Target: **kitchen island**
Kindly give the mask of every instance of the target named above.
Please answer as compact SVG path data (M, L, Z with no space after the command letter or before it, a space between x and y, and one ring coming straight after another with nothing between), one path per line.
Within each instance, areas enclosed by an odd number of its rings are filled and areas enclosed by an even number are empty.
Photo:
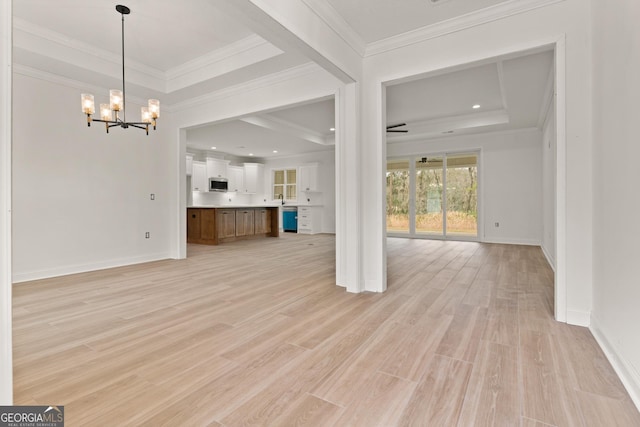
M278 206L226 206L222 207L187 207L187 243L214 245L226 242L247 239L279 236Z

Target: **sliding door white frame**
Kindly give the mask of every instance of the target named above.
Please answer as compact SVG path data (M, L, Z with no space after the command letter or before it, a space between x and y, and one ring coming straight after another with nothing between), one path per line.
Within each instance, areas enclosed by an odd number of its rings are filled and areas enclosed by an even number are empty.
M441 152L422 153L390 158L386 160L407 160L409 164L409 186L410 190L409 207L409 232L399 232L387 231L387 237L397 237L440 240L473 241L480 241L482 218L482 186L481 149L466 150ZM477 232L475 236L471 235L447 235L446 231L447 227L446 219L447 205L447 156L461 155L459 154L472 154L476 155L477 179L478 180L476 192L477 200ZM442 234L438 234L416 233L416 160L422 157L437 157L443 159L443 172L442 182L443 190L442 197L443 227Z

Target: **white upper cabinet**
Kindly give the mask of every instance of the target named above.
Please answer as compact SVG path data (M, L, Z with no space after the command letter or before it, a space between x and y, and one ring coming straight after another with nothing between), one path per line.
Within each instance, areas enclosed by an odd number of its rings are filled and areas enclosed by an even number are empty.
M207 166L205 162L193 161L192 164L192 176L191 181L192 191L201 191L203 192L208 191L208 187Z
M228 182L228 192L244 192L244 168L241 166L232 166L227 166Z
M303 192L306 191L318 191L318 164L310 164L299 167L299 191Z
M257 163L244 163L244 192L249 193L258 194L264 192L264 187L263 183L264 179L264 165Z
M227 169L229 161L215 158L209 158L209 156L206 160L207 177L210 178L212 177L217 178L227 178Z

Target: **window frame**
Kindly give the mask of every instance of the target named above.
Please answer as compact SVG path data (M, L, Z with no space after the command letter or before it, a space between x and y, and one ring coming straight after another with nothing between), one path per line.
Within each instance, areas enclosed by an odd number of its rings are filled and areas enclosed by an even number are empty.
M283 167L271 169L271 194L273 202L283 200L286 202L297 202L298 198L297 195L299 172L297 167ZM276 184L276 172L283 172L283 184ZM283 199L276 198L276 186L282 186ZM295 182L288 182L288 176L290 171L295 171ZM288 190L289 188L293 188L293 198L287 198Z

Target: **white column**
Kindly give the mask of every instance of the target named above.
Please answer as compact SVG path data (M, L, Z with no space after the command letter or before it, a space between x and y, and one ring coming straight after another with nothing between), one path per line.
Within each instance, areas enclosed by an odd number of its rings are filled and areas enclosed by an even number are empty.
M362 164L360 179L362 183L360 190L361 195L362 259L363 290L374 292L384 292L387 286L386 245L386 141L385 133L386 113L386 105L385 88L377 78L372 78L370 74L365 73L361 113L362 142L360 160Z
M12 119L11 105L12 69L11 57L12 47L12 1L1 1L0 6L0 380L0 405L13 405L12 346L12 307L11 234L11 153Z
M177 206L177 225L178 229L177 236L177 242L173 245L176 250L175 259L183 259L187 257L186 244L186 203L187 199L186 176L186 155L187 133L186 129L180 128L177 137L178 140L176 157L179 163L177 168L178 174L176 181L178 182L178 188L176 192L179 199L174 206Z
M362 280L362 238L360 198L360 161L359 116L359 83L350 83L340 89L336 97L336 147L335 151L336 159L336 276L337 284L345 287L348 292L356 293L363 291Z

